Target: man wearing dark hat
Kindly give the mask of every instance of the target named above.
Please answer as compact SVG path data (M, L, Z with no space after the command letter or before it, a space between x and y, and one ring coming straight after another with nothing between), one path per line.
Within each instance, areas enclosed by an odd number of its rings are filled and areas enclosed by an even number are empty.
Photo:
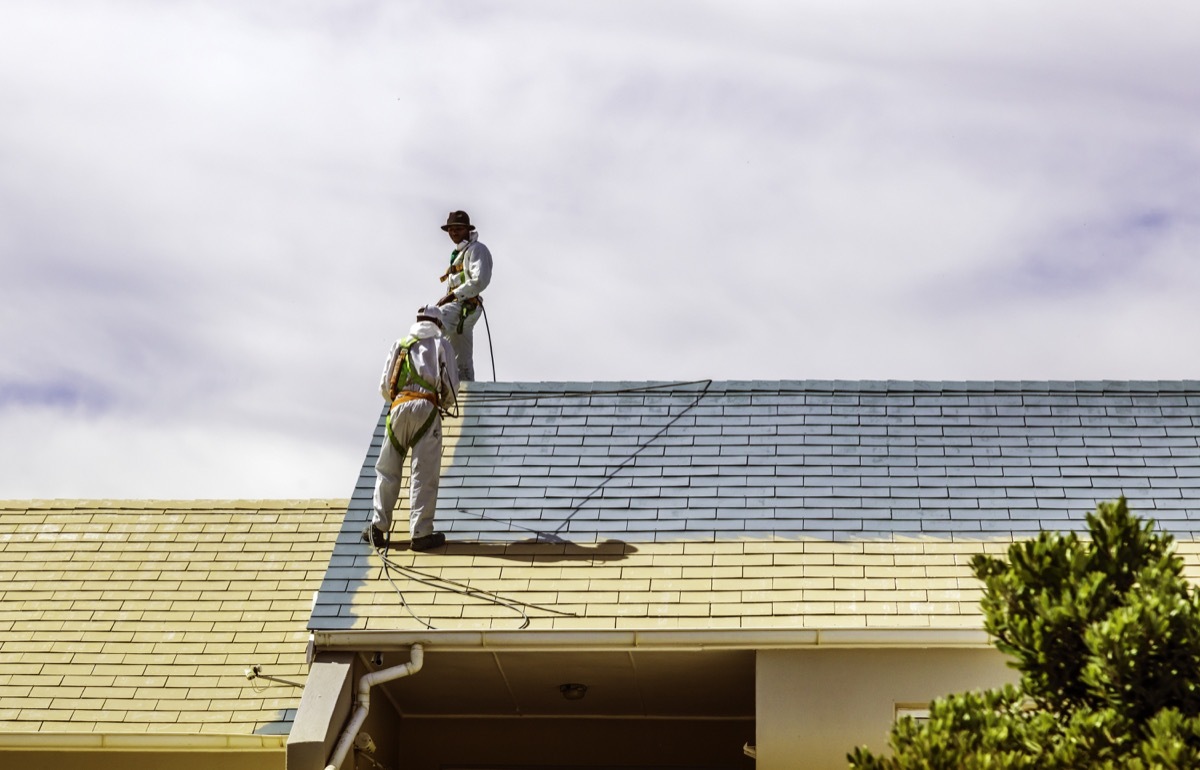
M437 302L443 313L446 334L454 347L458 362L458 376L461 381L475 380L473 364L473 329L482 312L482 291L490 284L492 269L492 257L487 247L480 241L466 211L451 211L443 228L455 244L449 268L440 280L448 284L448 293Z
M386 435L377 461L372 520L361 538L376 548L386 547L386 535L391 529L393 511L400 492L402 471L407 456L411 454L410 487L410 515L411 551L424 551L444 545L445 535L434 531L434 518L440 481L442 437L440 412L453 401L458 385L455 352L442 333L443 317L439 307L427 306L420 309L408 335L393 345L385 364L380 385L381 395L391 404L386 423Z

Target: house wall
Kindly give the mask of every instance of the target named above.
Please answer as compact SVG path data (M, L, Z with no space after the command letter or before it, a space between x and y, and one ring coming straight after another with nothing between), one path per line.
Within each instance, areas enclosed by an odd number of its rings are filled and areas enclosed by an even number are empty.
M1008 658L992 649L848 649L759 651L756 668L757 770L844 770L847 765L846 755L856 746L865 745L874 751L884 751L897 704L924 704L938 696L954 692L990 688L1017 681L1018 673L1004 665Z
M323 770L357 708L357 682L369 672L359 656L351 653L337 654L322 653L310 674L299 713L288 743L288 770ZM356 736L369 735L376 747L374 757L391 767L396 766L395 759L399 737L399 715L382 686L371 690L369 711ZM339 770L352 770L356 769L356 752L352 746L341 763Z
M343 728L352 712L352 677L355 673L356 655L352 653L337 653L321 652L311 666L299 707L287 740L287 765L292 770L324 769Z
M448 719L407 717L400 722L399 762L390 766L411 770L451 770L459 766L524 768L529 767L667 767L721 770L753 770L755 762L744 755L742 746L754 740L754 722L745 720L549 719L532 717L493 719L463 718Z

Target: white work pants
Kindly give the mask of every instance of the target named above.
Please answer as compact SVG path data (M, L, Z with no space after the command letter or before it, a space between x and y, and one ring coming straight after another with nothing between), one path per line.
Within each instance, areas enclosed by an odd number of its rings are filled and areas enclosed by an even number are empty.
M434 532L434 521L440 478L442 437L440 416L435 414L429 428L421 439L406 452L411 457L410 474L410 533L413 538L428 536ZM373 500L374 511L372 521L375 527L385 532L390 531L392 514L399 495L405 454L397 450L385 434L379 457L375 466L377 476ZM394 435L401 447L407 447L435 407L428 401L419 399L403 402L391 410L391 422Z
M478 322L483 312L483 307L476 308L463 322L463 330L461 334L457 332L462 306L460 301L456 300L442 306L445 334L453 346L457 361L458 375L459 381L475 381L473 362L473 329Z

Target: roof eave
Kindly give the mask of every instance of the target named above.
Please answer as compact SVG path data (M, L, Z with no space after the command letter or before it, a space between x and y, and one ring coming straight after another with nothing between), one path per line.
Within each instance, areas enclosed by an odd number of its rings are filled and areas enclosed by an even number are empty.
M340 630L312 631L315 650L371 651L404 647L417 643L443 651L469 652L587 651L640 650L667 651L800 649L823 648L986 648L991 646L987 632L976 628L835 628L823 629L571 630L535 631L491 630L473 631L451 630L376 631L370 630Z
M14 732L0 731L0 750L106 751L212 751L217 752L280 751L286 748L287 734L150 733L48 732Z

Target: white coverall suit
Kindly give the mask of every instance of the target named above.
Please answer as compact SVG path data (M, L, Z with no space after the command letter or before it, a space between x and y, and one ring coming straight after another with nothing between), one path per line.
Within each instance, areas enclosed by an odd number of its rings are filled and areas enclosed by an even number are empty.
M477 232L471 232L466 239L457 244L452 254L451 265L446 275L449 291L455 298L441 307L444 317L445 331L453 346L458 359L458 376L460 381L471 381L475 380L473 362L473 329L482 314L481 308L472 306L468 300L478 297L490 283L492 271L492 257L487 247L478 240ZM464 319L462 313L465 306L468 314ZM458 333L460 319L462 323L462 332Z
M430 394L430 390L412 380L395 384L401 391L394 401L389 414L392 433L396 441L405 451L398 450L386 435L375 467L377 476L373 499L373 526L383 532L390 531L392 514L399 495L405 453L411 454L410 491L410 534L414 538L432 535L439 486L442 442L441 418L433 402L422 397L404 394ZM440 404L451 404L458 388L457 365L455 351L437 325L430 321L419 321L411 327L409 335L418 339L408 348L409 360L416 374L426 382L437 387ZM385 400L389 399L390 379L404 340L398 340L391 348L381 382L381 393ZM411 446L413 438L432 416L432 420L424 434Z

